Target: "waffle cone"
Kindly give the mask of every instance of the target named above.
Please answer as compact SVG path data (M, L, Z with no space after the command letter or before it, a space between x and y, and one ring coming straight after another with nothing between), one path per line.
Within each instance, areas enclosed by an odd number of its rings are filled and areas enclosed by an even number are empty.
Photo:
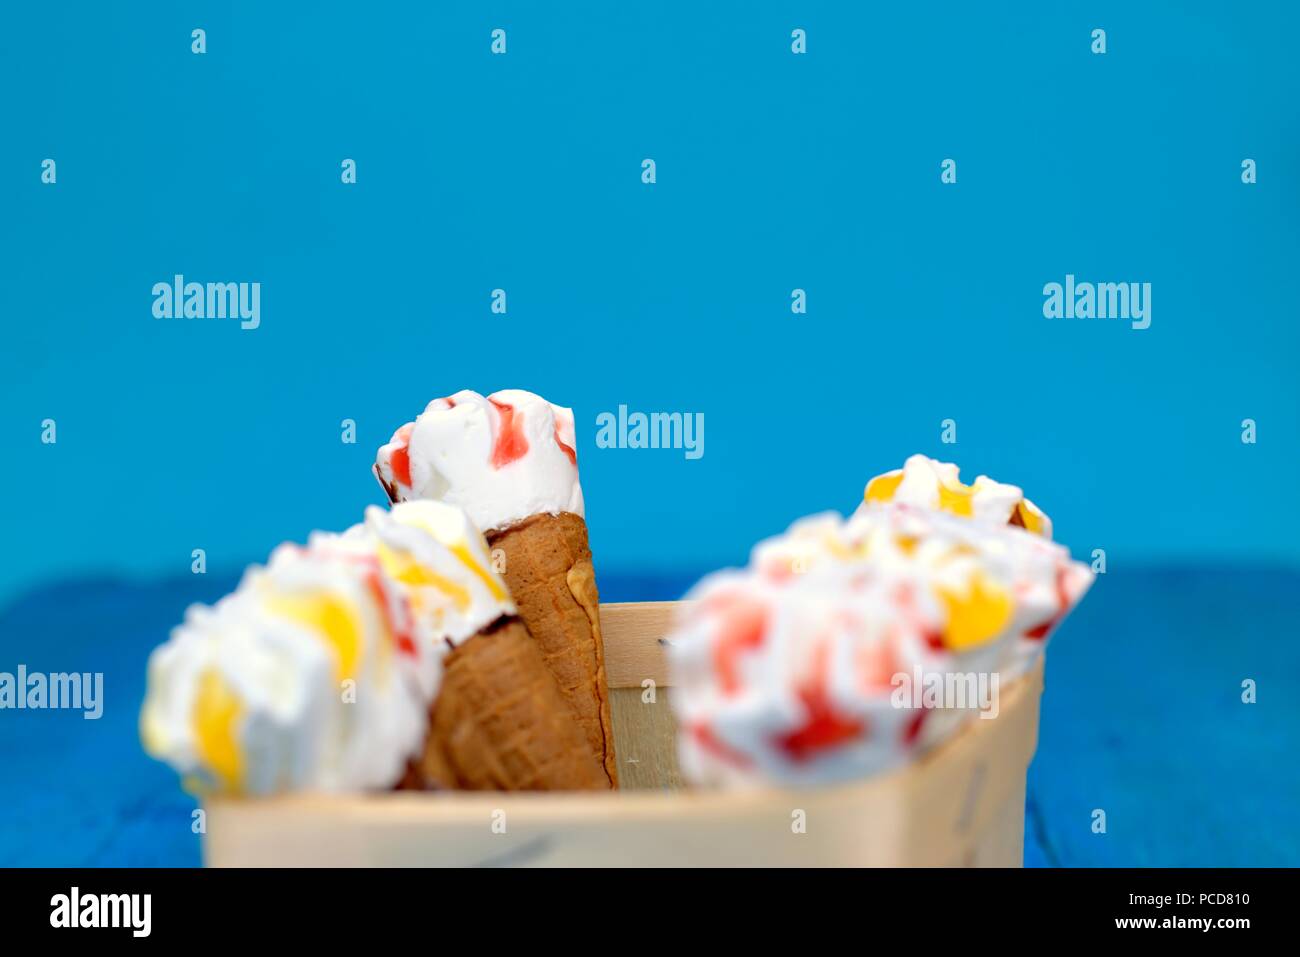
M430 726L423 754L413 763L401 787L485 790L591 790L609 787L601 767L588 753L586 742L530 634L518 618L506 618L475 635L447 654L440 691L431 709Z
M571 513L535 515L518 524L487 533L489 545L504 552L503 576L521 616L576 718L592 754L603 769L607 787L618 787L617 767L599 617L599 600L584 519Z

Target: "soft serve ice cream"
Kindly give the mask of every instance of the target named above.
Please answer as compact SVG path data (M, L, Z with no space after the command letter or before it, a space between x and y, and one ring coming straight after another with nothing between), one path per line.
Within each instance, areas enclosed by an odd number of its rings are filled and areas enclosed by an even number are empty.
M546 661L613 787L618 774L599 614L599 600L578 470L573 412L524 390L506 389L485 396L466 390L432 401L414 422L404 424L377 453L374 472L392 502L435 500L459 506L486 535L495 555L500 555L503 576L515 598L522 621L543 652Z
M415 421L401 426L378 452L374 472L393 502L432 498L462 507L476 526L485 531L500 529L538 514L570 513L583 518L584 506L578 475L573 412L526 391L510 389L483 396L467 389L433 401Z
M175 766L191 791L257 795L292 790L344 791L386 787L395 782L423 739L427 705L418 680L419 651L405 615L392 613L396 605L375 565L351 558L288 546L278 549L267 567L249 570L236 592L211 608L193 607L168 641L151 655L140 731L147 752Z
M893 502L947 512L954 515L991 523L1018 525L1049 540L1052 536L1051 519L1024 496L1021 488L999 482L982 475L969 485L960 482L958 465L942 462L917 454L908 458L901 469L884 473L869 480L864 493L864 506Z
M373 506L366 510L366 527L374 537L376 555L386 574L406 591L414 618L432 643L455 647L504 616L515 615L516 609L501 577L495 572L485 539L461 509L440 502L414 501L396 505L390 512Z
M830 514L800 520L786 534L756 545L747 569L709 575L687 597L693 599L669 639L682 771L694 783L805 785L847 780L892 767L950 735L972 712L972 707L917 709L897 706L901 676L975 674L1010 679L1025 671L1054 629L1091 584L1092 574L1058 545L1019 528L970 521L901 504L866 505L847 521Z
M501 617L515 614L516 608L501 577L494 571L487 543L462 510L436 501L411 501L387 510L372 506L365 511L365 521L341 534L315 532L308 539L309 550L352 557L373 564L387 585L388 592L398 597L405 616L410 619L419 651L421 684L430 699L436 691L439 661L445 651L460 644Z
M913 609L917 622L906 620L886 585L871 575L857 575L845 566L827 566L819 574L797 577L777 586L751 571L719 573L705 580L687 597L695 602L669 637L673 683L671 700L679 726L679 758L683 774L691 783L745 786L767 783L826 784L894 766L914 749L924 713L890 707L890 680L895 673L909 671L929 655L922 634L937 622L937 609L922 605Z
M880 573L921 570L948 614L941 644L953 654L981 648L996 633L1016 636L1040 646L1092 583L1093 576L1086 566L1071 559L1065 547L1016 528L965 521L940 513L899 504L861 507L847 522L830 513L797 521L785 535L758 544L753 551L752 565L769 577L793 576L832 562L856 563Z
M177 768L193 791L254 795L296 790L351 791L393 787L424 743L430 705L438 692L445 654L515 609L503 582L492 568L485 540L460 509L438 502L411 502L387 511L371 507L364 523L339 534L313 532L306 547L281 545L264 568L251 568L235 592L211 608L194 606L169 640L152 654L140 730L147 751Z

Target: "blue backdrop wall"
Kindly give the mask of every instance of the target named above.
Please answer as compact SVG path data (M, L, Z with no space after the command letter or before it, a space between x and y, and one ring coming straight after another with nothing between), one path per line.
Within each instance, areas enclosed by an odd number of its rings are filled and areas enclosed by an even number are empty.
M406 9L323 2L305 10L261 4L10 5L0 30L0 244L3 350L0 354L0 489L8 506L0 565L0 601L37 582L75 575L187 576L193 548L206 548L210 568L234 570L316 527L342 528L382 495L368 472L375 447L430 399L463 388L526 387L575 408L593 544L603 568L699 568L742 559L751 543L808 511L853 508L867 477L920 450L1021 485L1057 519L1058 537L1082 555L1103 546L1114 566L1178 557L1297 559L1300 549L1292 467L1297 438L1295 265L1297 261L1297 7L1263 4L1235 17L1227 5L1175 3L975 7L721 3L670 9L654 5L461 3ZM152 286L179 273L192 280L261 282L260 326L154 318ZM618 408L704 413L705 455L595 447L595 416ZM1081 280L1151 282L1151 324L1043 317L1045 283ZM506 30L507 54L490 52L492 29ZM942 420L955 420L957 444L940 443ZM1092 53L1092 29L1106 29L1106 53ZM806 290L807 313L792 313L792 290ZM206 30L206 53L192 53L192 29ZM793 29L806 30L807 53L792 53ZM356 444L341 442L342 420L356 421ZM490 310L496 288L507 291L507 314ZM344 159L356 161L356 184L341 182ZM1245 418L1256 420L1257 443L1242 443ZM44 419L56 421L57 443L42 443ZM955 160L957 182L941 182L943 160ZM43 160L56 160L56 182L42 182ZM656 182L643 183L643 159L655 160ZM1259 181L1241 181L1249 157Z

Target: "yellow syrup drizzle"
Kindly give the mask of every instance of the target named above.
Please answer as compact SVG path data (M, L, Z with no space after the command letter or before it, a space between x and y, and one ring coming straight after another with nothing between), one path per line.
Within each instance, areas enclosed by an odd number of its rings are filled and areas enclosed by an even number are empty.
M865 541L859 548L841 540L836 534L827 534L822 539L822 545L825 551L830 557L842 561L850 561L865 557L868 545ZM811 548L805 548L805 558L804 567L808 567L816 556L815 550Z
M199 676L191 713L191 719L198 752L202 761L220 781L225 791L234 794L242 791L244 770L242 753L238 741L237 730L243 715L242 701L214 668L208 668Z
M1016 507L1024 528L1031 533L1043 535L1043 523L1041 514L1026 502L1022 500Z
M386 573L392 578L406 585L421 587L431 587L449 597L459 611L463 612L469 608L471 601L469 590L461 585L423 565L406 553L400 553L381 542L378 546L378 555Z
M976 572L970 577L967 590L961 591L936 585L936 591L945 608L947 621L944 632L944 643L955 651L969 650L984 644L1002 632L1010 621L1014 608L1011 596L1001 587L985 578L982 573Z
M292 595L273 594L266 597L266 607L269 612L308 627L322 637L336 654L336 680L340 682L354 677L362 646L362 628L355 611L343 598L328 592L317 592L306 595Z
M463 542L450 546L449 550L477 577L485 584L493 598L498 601L505 601L507 597L506 591L496 576L480 565L472 555L467 544Z
M867 484L864 495L864 500L868 502L888 502L892 500L904 477L902 470L896 472L882 474L871 479Z
M974 491L973 487L962 484L959 480L954 480L953 484L949 485L941 479L938 486L939 504L940 510L959 516L969 517L973 516L973 499Z

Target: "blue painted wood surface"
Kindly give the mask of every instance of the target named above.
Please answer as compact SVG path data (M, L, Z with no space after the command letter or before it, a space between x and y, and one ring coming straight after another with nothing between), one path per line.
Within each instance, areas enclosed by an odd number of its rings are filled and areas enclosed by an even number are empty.
M1300 865L1300 646L1300 573L1276 568L1188 568L1111 569L1055 638L1049 653L1038 753L1029 773L1025 855L1026 865ZM136 729L147 655L193 601L213 601L233 586L231 577L203 576L161 583L81 582L33 590L0 613L0 671L102 671L106 677L103 718L87 722L76 712L0 711L1 865L193 865L199 862L199 841L190 828L194 802L179 789L174 773L142 755ZM630 575L604 571L599 579L606 601L677 598L693 580L693 575ZM1241 702L1243 680L1257 681L1258 703ZM1093 832L1094 811L1105 811L1106 833Z

